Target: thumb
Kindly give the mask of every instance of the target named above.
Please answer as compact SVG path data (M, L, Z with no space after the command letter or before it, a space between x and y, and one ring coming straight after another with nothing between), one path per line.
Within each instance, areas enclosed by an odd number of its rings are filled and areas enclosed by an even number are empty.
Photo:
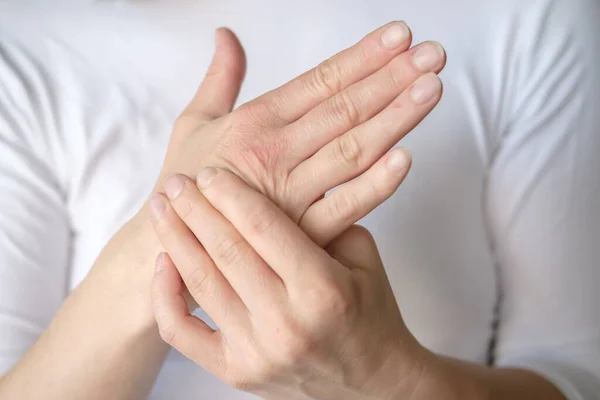
M349 268L372 269L383 269L383 264L381 259L374 239L369 231L364 227L357 225L353 225L335 239L326 247L326 251L334 258Z
M215 43L216 47L212 62L200 87L184 112L191 114L198 118L209 120L215 119L231 112L237 99L246 71L246 59L243 48L235 34L227 28L221 28L216 31Z

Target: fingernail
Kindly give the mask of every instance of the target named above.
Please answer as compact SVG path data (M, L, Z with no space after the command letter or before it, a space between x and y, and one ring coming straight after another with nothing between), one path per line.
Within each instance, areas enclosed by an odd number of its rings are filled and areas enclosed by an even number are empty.
M149 201L150 218L154 221L156 221L162 218L165 214L166 208L164 200L160 194L154 194Z
M210 167L207 167L200 171L200 172L197 176L196 181L199 188L203 189L209 186L211 182L215 176L217 172L218 171L214 168Z
M403 44L408 39L410 35L410 31L407 25L403 22L395 22L384 31L381 38L382 45L386 48L391 50L396 48Z
M390 171L398 172L406 169L410 161L410 155L406 151L400 150L395 150L390 156L387 162L387 166Z
M433 71L442 63L445 53L442 47L439 43L435 42L429 42L421 45L413 55L413 61L416 67L420 70L424 72L428 72Z
M411 90L410 94L413 101L417 104L423 104L429 101L440 92L442 87L441 82L438 76L434 73L430 73L425 75L418 79Z
M178 197L181 192L183 188L184 182L181 176L177 174L169 176L164 182L163 186L165 193L170 200L174 200Z
M155 273L157 273L161 272L164 268L165 262L165 253L163 252L161 252L158 256L156 260L155 267Z

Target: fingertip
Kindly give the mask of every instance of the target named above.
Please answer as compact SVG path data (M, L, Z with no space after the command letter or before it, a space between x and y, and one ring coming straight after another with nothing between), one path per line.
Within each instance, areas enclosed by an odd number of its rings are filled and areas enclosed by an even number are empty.
M412 156L409 151L403 148L396 148L389 153L387 160L386 165L389 171L394 172L401 172L407 170L410 166L412 162Z
M148 202L149 214L150 220L154 223L158 222L159 220L163 218L166 213L166 201L161 193L156 193L151 196Z
M383 31L380 38L381 43L385 49L390 50L396 50L401 47L409 47L412 37L412 33L410 29L407 24L403 21L394 21L384 26Z
M223 26L219 27L215 30L215 43L217 50L221 44L226 40L228 36L235 36L232 31L228 28Z
M227 60L230 68L232 68L242 74L238 79L243 79L243 74L245 73L246 64L245 51L238 37L230 28L224 27L219 27L215 33L215 39L216 53L227 47Z

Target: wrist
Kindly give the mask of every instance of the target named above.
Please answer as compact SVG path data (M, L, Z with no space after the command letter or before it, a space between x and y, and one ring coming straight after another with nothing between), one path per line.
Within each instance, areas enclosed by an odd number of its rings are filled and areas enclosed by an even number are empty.
M102 251L95 263L86 281L90 280L100 282L94 286L103 288L107 292L104 297L113 304L113 312L125 319L124 322L132 335L144 335L152 331L156 331L156 325L151 306L150 293L154 270L154 264L156 257L162 248L156 237L143 207L133 218L123 225L109 241Z
M412 396L422 385L431 363L432 354L418 343L414 338L410 337L409 343L405 342L397 345L395 349L388 349L384 352L386 355L383 362L380 363L375 373L370 373L371 379L365 384L361 384L360 395L358 398L369 400L375 399L380 400L414 400L417 398Z
M423 364L423 372L417 385L407 400L422 400L434 398L441 400L489 400L491 397L489 391L476 377L463 367L464 362L450 358L438 355L428 351Z

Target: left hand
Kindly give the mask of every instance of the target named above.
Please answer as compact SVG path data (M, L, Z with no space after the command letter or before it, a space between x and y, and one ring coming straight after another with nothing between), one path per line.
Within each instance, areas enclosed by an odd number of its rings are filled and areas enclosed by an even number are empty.
M167 253L159 256L152 292L152 301L161 336L165 341L231 386L270 399L407 399L419 383L427 353L412 336L404 324L373 239L366 229L354 226L333 241L325 250L318 246L290 219L266 197L248 186L237 176L222 169L208 168L198 175L198 188L190 178L180 175L169 179L181 179L179 193L157 194L152 200L155 206L154 227ZM183 294L185 287L219 327L216 331L189 313Z

